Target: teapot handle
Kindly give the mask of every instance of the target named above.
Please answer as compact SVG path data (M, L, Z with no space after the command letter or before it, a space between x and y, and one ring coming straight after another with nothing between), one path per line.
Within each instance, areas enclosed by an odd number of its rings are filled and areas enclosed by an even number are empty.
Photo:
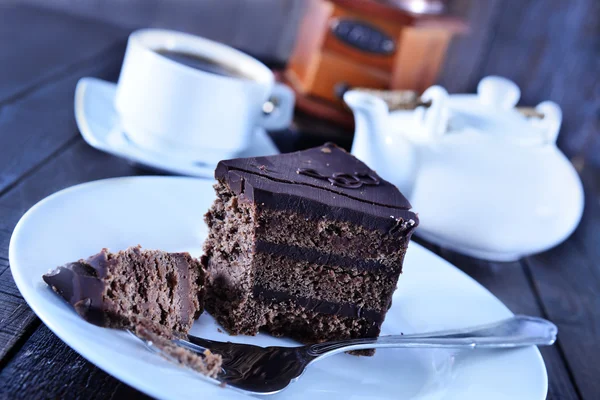
M544 142L548 144L555 144L557 140L562 122L562 112L559 105L551 101L546 101L541 103L536 107L536 111L540 112L544 116L540 119L532 119L531 123L542 131L544 136Z
M423 103L432 103L429 107L418 106L414 113L417 124L422 127L426 138L430 139L442 135L446 132L449 118L449 111L447 103L448 97L447 91L443 87L435 85L429 88L420 96Z

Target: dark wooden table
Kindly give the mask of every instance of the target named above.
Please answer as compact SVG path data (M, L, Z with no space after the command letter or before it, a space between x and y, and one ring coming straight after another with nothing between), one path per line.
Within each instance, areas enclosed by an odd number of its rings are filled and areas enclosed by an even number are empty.
M108 80L117 80L128 30L104 23L37 8L0 6L0 398L73 398L92 399L99 398L144 397L142 394L113 378L86 361L68 347L43 325L23 300L12 279L8 258L8 245L13 228L25 211L41 199L63 188L91 180L148 173L122 160L92 149L80 137L73 117L73 96L76 81L83 76L94 76ZM549 399L600 399L600 264L600 174L581 159L577 163L586 191L586 206L583 219L577 231L563 244L547 252L512 263L493 263L466 257L426 243L427 247L450 261L490 290L514 312L546 317L559 326L560 335L556 346L541 349L549 374ZM350 143L350 137L298 115L295 129L272 134L281 151L288 151L321 143L328 137L347 147ZM459 47L449 61L450 66L457 63L463 49ZM443 82L452 82L452 76L444 76ZM454 68L464 74L458 79L465 79L464 68ZM589 128L597 129L597 120Z

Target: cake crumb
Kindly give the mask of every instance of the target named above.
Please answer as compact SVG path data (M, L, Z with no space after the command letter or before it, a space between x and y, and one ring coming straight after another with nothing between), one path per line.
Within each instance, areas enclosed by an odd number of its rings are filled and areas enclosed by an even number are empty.
M330 153L332 152L330 148L326 147L323 147L321 150L321 152L326 153Z
M266 171L267 167L264 165L258 165L257 168L262 171Z
M179 346L166 337L158 334L142 324L133 327L136 335L143 340L150 342L155 346L161 350L163 357L182 366L190 368L209 377L216 378L221 369L222 363L222 355L211 353L209 349L205 350L202 356L185 348Z
M217 328L217 330L219 333L223 333L223 331L219 328Z
M220 382L219 385L221 388L226 388L227 385L226 382Z

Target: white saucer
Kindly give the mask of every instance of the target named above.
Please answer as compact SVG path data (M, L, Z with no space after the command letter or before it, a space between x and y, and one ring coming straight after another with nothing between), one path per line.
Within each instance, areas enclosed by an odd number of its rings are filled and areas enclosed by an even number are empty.
M198 155L198 161L184 160L149 151L139 147L128 139L127 135L121 128L118 115L113 105L116 91L116 84L93 78L81 78L77 84L74 104L76 121L82 136L87 143L95 148L152 168L176 174L201 177L213 177L216 162L208 162L203 160L202 154ZM244 157L251 157L278 154L278 150L264 129L257 127L254 136L250 141L249 147L233 154L225 154L221 157L215 157L213 150L207 159L222 159Z
M24 298L43 322L67 344L101 369L143 392L160 399L242 399L247 397L229 388L221 388L212 381L186 371L149 352L137 341L124 332L97 327L84 321L41 280L42 274L58 265L91 255L104 247L119 250L138 243L145 247L173 251L187 250L198 257L207 232L202 216L215 198L211 181L180 177L135 177L110 179L79 185L59 192L38 203L23 216L14 231L9 248L10 267L15 281ZM321 361L310 367L300 380L273 398L322 400L343 399L450 399L473 400L516 399L543 400L547 391L547 377L544 363L536 347L501 351L478 350L472 351L409 349L381 349L372 357L358 357L342 354ZM415 243L411 243L393 302L383 327L382 334L412 333L482 324L509 317L512 313L489 292L461 271ZM192 334L212 339L268 345L292 345L293 341L262 334L255 337L240 336L232 337L220 331L211 316L204 313L192 328Z

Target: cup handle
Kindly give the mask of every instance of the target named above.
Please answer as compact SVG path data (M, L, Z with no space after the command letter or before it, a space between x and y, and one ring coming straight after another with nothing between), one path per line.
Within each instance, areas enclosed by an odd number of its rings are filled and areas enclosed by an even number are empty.
M259 123L261 126L267 130L279 130L287 128L290 124L292 120L295 100L295 96L293 91L287 85L279 83L275 83L269 100L263 105L262 117Z

